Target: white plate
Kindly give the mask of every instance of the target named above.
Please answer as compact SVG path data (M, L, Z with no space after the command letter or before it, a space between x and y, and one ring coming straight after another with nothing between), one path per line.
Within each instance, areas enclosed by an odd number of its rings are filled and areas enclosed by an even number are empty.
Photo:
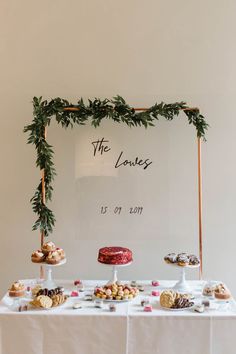
M176 308L178 309L173 308L169 308L161 306L162 309L170 311L182 311L192 309L194 309L192 308L196 305L194 303L192 306L184 308Z
M102 301L106 303L107 302L116 303L120 303L129 302L133 300L135 298L129 299L117 300L103 299L99 298L95 296L94 295L93 300L98 300Z

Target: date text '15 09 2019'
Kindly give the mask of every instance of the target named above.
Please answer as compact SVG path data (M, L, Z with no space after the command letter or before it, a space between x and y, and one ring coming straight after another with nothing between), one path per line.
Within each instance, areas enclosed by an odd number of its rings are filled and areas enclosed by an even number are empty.
M119 206L113 207L105 206L101 206L100 209L100 213L103 215L108 214L112 214L119 215L123 213L137 215L141 215L143 212L143 207L138 206L126 208Z

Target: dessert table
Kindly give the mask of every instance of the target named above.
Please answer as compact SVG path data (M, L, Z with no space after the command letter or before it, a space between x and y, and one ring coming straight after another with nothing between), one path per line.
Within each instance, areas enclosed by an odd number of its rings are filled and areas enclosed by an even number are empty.
M18 353L31 354L110 354L150 354L154 353L177 354L235 354L236 340L236 305L234 299L224 303L212 299L210 308L203 313L197 313L190 309L186 309L182 311L170 311L162 309L159 304L159 298L151 295L152 289L163 290L171 287L176 283L172 281L160 281L160 286L153 288L150 281L137 281L144 286L145 291L140 293L133 301L116 304L116 312L110 312L108 302L101 308L96 308L92 301L83 300L84 294L91 294L95 286L104 285L106 281L84 281L85 292L81 293L78 298L71 297L60 307L47 310L36 309L23 312L14 311L10 305L10 298L6 295L0 302L0 354L14 354ZM199 281L190 281L189 283L192 288L196 303L200 303L203 298L201 294L203 282ZM153 312L144 312L140 304L141 300L148 297L153 307ZM64 286L66 290L70 291L74 290L73 281L57 281L58 285ZM73 309L73 304L79 300L83 303L81 309ZM24 284L32 284L33 280L25 280Z

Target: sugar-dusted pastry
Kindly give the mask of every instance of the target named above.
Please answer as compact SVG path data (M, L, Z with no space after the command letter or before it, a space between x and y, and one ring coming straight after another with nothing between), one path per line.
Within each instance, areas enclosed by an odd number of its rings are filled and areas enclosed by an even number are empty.
M187 254L185 253L180 253L182 254L178 254L177 258L177 262L179 266L187 266L189 263L189 259Z
M200 264L200 260L197 256L193 255L190 255L188 256L189 260L189 265L199 265Z
M13 283L10 288L8 293L10 297L21 297L25 295L25 285L21 283L18 281L17 281Z
M176 263L177 261L177 255L174 253L171 253L167 254L164 258L165 262L168 263Z
M65 251L61 248L56 248L56 250L59 254L61 258L61 260L65 259Z
M61 258L58 252L56 251L51 251L53 252L49 252L46 258L46 263L49 264L55 265L56 264L60 263L61 259Z
M223 283L221 283L217 285L214 290L215 297L216 299L225 300L229 299L231 297L231 293L230 292L227 288Z
M44 243L42 247L42 252L46 255L48 255L48 253L56 250L56 248L55 244L51 241Z
M31 256L31 261L35 263L39 263L44 262L45 258L45 257L44 253L40 250L36 250L38 251L34 251Z
M162 307L171 308L174 304L176 296L176 293L174 291L170 290L166 290L162 292L160 296L160 304Z

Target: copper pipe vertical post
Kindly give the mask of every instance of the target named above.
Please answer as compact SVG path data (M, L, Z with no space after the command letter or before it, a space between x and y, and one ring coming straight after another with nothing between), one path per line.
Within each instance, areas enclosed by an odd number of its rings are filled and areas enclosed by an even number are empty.
M41 172L42 186L42 200L43 204L46 204L46 200L45 185L45 171L43 168ZM45 234L43 229L41 232L41 247L42 247L44 243L44 240ZM43 279L44 277L44 269L42 265L40 267L40 278ZM46 127L44 127L44 138L46 141Z
M201 139L199 136L197 140L198 146L198 217L199 237L199 250L200 262L199 275L199 279L202 279L203 269L203 256L202 247L203 249L202 240L202 175L201 156Z

